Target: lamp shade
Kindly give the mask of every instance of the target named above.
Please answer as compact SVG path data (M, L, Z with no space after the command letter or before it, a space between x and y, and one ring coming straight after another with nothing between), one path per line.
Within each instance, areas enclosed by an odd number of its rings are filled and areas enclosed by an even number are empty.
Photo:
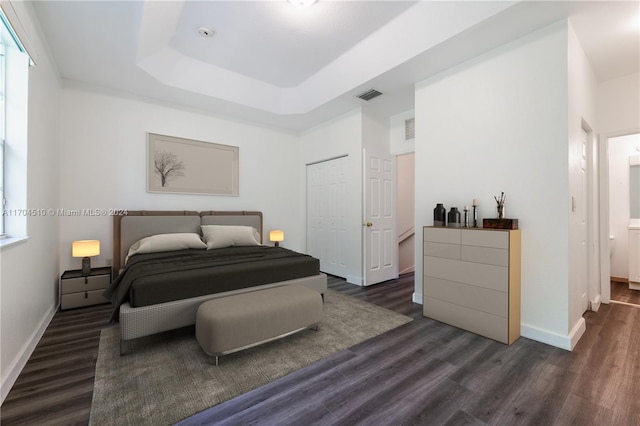
M272 242L279 242L284 240L284 232L281 230L271 230L269 234L269 240Z
M98 256L100 253L100 240L79 240L77 241L73 241L72 246L72 257L83 257Z

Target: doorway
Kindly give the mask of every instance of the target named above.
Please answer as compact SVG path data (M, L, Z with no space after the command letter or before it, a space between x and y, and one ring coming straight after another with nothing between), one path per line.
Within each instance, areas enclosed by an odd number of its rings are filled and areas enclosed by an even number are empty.
M640 305L640 290L631 289L629 283L631 267L630 260L631 238L632 231L630 228L634 221L640 223L640 218L631 207L633 192L631 188L631 167L630 163L631 159L640 156L640 133L613 137L608 139L608 189L609 201L607 206L608 214L609 250L610 270L606 282L610 285L610 302Z
M415 268L415 153L410 153L397 156L397 213L397 229L398 267L400 275L414 272Z
M348 166L348 156L343 156L307 165L307 253L320 260L320 270L326 273L348 279L348 270L345 253L347 229L345 209L348 204L346 187L347 183L346 170Z

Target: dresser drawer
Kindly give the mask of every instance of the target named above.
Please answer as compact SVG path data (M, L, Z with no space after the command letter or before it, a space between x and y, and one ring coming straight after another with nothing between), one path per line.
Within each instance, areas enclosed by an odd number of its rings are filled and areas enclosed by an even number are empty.
M497 231L477 230L467 229L462 231L461 238L461 245L487 247L505 249L509 248L509 231Z
M452 228L424 228L424 241L453 244L460 244L460 230Z
M509 306L508 293L446 280L425 276L423 294L427 297L463 306L490 314L507 318Z
M441 258L426 256L424 258L424 275L476 286L501 291L507 292L509 287L509 271L506 267Z
M423 242L423 251L425 256L442 257L442 258L457 259L459 260L461 257L461 246L458 244L436 243L432 242Z
M424 297L423 314L428 317L454 326L492 339L500 342L508 344L509 340L508 336L509 330L508 319L447 302L441 301L428 297Z
M102 294L105 291L101 289L99 290L85 291L77 293L65 294L61 295L61 310L105 303L109 303L109 300L105 298Z
M61 287L61 292L63 295L73 293L89 291L93 290L106 289L110 284L110 275L104 274L106 275L99 275L83 277L61 279L60 283Z
M507 249L490 248L473 246L460 246L460 260L466 261L508 267L509 265L509 253Z

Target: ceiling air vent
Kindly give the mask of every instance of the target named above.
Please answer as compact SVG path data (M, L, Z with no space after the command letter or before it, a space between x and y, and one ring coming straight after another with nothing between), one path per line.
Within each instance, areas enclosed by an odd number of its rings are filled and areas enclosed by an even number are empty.
M366 101L368 101L378 96L382 95L382 92L380 92L374 89L371 89L367 91L356 96L357 97Z
M412 118L405 120L405 141L414 139L415 137L415 118Z

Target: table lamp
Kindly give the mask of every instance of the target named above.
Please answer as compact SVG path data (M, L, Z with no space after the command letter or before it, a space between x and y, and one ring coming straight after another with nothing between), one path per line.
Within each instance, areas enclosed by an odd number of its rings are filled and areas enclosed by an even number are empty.
M90 256L98 256L100 253L100 240L79 240L77 241L73 241L72 246L72 257L82 257L82 276L88 276L91 271Z
M269 234L269 241L274 242L274 246L277 247L279 246L279 242L284 240L284 232L281 230L271 230Z

